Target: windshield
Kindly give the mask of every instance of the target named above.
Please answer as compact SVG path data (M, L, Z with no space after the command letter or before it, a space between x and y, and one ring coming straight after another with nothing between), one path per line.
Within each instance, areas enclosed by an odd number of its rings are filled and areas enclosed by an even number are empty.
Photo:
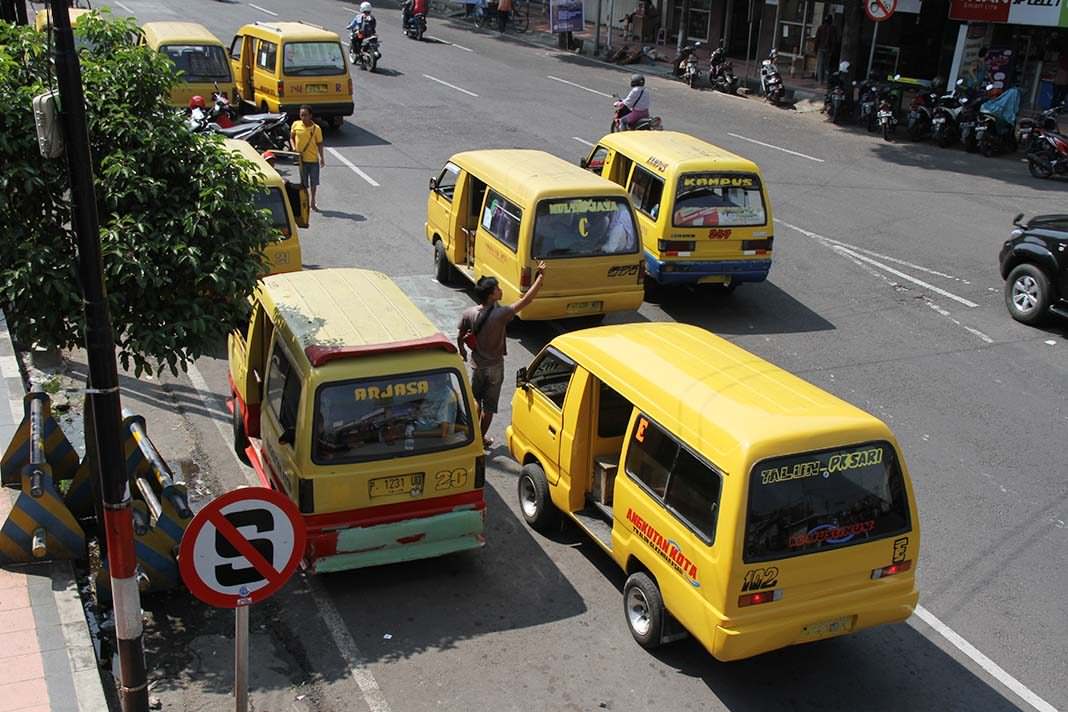
M290 226L283 193L280 188L270 188L265 190L257 192L254 200L255 208L263 210L270 210L272 217L272 225L286 236L290 236Z
M759 177L753 174L735 173L702 173L684 175L679 179L673 215L674 227L695 227L706 226L735 227L758 226L766 224L767 219Z
M225 51L222 47L211 45L165 45L159 50L164 54L175 64L176 68L184 73L183 82L205 82L210 81L231 82L231 74Z
M318 465L386 459L452 448L468 444L473 438L470 414L460 376L454 369L332 383L322 387L317 391L313 451L313 459Z
M540 201L536 212L531 255L536 259L611 255L633 253L638 250L638 233L627 199L620 197L601 197L597 198L556 199Z
M758 463L751 472L744 558L746 563L785 558L863 543L910 530L909 507L902 475L893 448L885 443L870 443L853 447L770 459Z
M296 42L284 44L284 54L283 73L292 76L332 76L348 72L338 42Z

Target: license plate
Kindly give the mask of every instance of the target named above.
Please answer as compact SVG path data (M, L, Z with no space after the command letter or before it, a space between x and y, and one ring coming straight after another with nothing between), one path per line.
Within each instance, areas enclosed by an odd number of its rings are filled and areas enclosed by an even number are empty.
M835 636L847 633L851 631L855 620L855 616L847 616L804 626L801 630L801 637L805 639L815 639Z
M328 85L324 84L310 84L305 86L306 93L313 94L323 94L328 92Z
M370 480L370 497L374 498L407 494L414 497L422 494L424 482L424 473L415 473L396 476L378 478Z
M932 120L934 124L943 124L947 121L946 120L945 118L937 117Z
M580 302L568 303L566 307L566 312L571 313L600 312L603 308L603 301L587 301L585 302Z
M888 119L892 117L892 115L890 112L880 111L878 115L879 119Z

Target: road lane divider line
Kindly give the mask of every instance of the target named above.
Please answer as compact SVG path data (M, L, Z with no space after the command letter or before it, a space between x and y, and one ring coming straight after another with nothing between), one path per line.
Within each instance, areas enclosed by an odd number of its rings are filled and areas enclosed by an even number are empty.
M345 625L336 607L324 592L320 583L312 575L303 578L320 613L321 618L330 634L334 644L349 670L350 675L360 690L367 706L371 712L391 712L391 709L371 671L366 666L365 659ZM258 487L263 486L251 468L241 462L233 448L233 433L222 421L209 415L208 417L216 426L228 451L233 457L249 486ZM210 390L203 376L194 364L190 364L187 373L205 411L212 412L212 401L223 400Z
M802 153L778 146L773 144L767 143L738 134L734 133L728 133L728 135L746 141L769 148L816 162L824 163L825 160Z
M349 168L373 187L378 187L381 185L377 182L361 169L346 158L339 152L335 149L331 147L327 147L326 150L329 154L338 160Z
M577 137L572 136L572 139L585 145L589 147L593 147L595 144L584 139Z
M427 39L439 43L449 45L456 48L469 52L474 53L474 50L449 41L444 39L433 36L427 35L423 35Z
M133 10L123 3L118 0L114 0L114 4L122 9L132 15L137 14Z
M915 616L924 622L955 647L989 674L1037 711L1041 712L1057 712L1056 708L1024 685L941 621L921 605L917 604L915 611Z
M255 4L249 3L250 7L256 9L269 15L277 17L279 13L273 11Z
M815 233L775 218L775 222L811 238L827 244L837 251L912 283L924 289L935 293L957 302L969 308L975 308L980 305L972 301L905 273L870 257L861 254L855 250Z
M591 93L605 97L612 98L612 95L593 89L581 85L552 75L547 75L548 79L575 87Z
M480 95L450 83L427 74L423 74L424 77L428 79L458 91L473 97L477 97Z

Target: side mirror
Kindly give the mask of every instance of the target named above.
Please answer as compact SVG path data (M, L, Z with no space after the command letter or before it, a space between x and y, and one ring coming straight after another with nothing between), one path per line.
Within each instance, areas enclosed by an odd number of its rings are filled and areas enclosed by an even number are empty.
M286 426L279 436L279 443L292 446L295 441L295 426Z
M516 375L516 388L519 389L524 388L528 385L527 376L527 367L522 367L517 370Z
M438 182L436 177L431 177L429 181L429 190L434 192L437 188Z
M1020 222L1025 215L1022 213L1017 213L1013 219L1012 224L1018 227L1024 227Z
M588 168L588 162L586 157L581 157L578 162L579 166L584 169Z

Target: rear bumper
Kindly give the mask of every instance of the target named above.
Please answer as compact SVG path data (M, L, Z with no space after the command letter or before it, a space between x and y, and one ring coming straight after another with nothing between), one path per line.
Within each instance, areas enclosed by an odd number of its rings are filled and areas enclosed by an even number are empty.
M654 257L650 253L645 253L647 274L660 284L668 285L695 284L710 278L719 278L724 282L760 282L766 280L772 263L771 258L732 260L661 260Z
M484 544L484 501L480 501L474 508L370 526L341 528L330 530L309 530L306 563L313 573L322 573L367 567L434 557L465 550L481 548Z
M313 99L303 101L297 104L280 104L277 112L285 113L292 123L299 115L300 107L305 104L311 106L316 118L329 118L337 116L345 117L350 116L354 113L354 102L332 102L320 103Z
M874 598L868 597L854 603L843 601L840 605L821 607L821 612L814 617L810 614L800 614L736 624L725 621L713 627L711 646L702 640L713 656L722 661L739 660L781 648L859 631L881 625L904 621L911 615L918 601L918 592L914 587L903 592ZM848 630L814 639L804 637L801 632L804 626L835 619L841 617L853 617L854 623Z
M623 311L633 311L638 309L643 301L643 292L640 285L634 285L630 290L565 296L539 296L523 309L520 315L523 320L530 321L558 319L587 316Z

